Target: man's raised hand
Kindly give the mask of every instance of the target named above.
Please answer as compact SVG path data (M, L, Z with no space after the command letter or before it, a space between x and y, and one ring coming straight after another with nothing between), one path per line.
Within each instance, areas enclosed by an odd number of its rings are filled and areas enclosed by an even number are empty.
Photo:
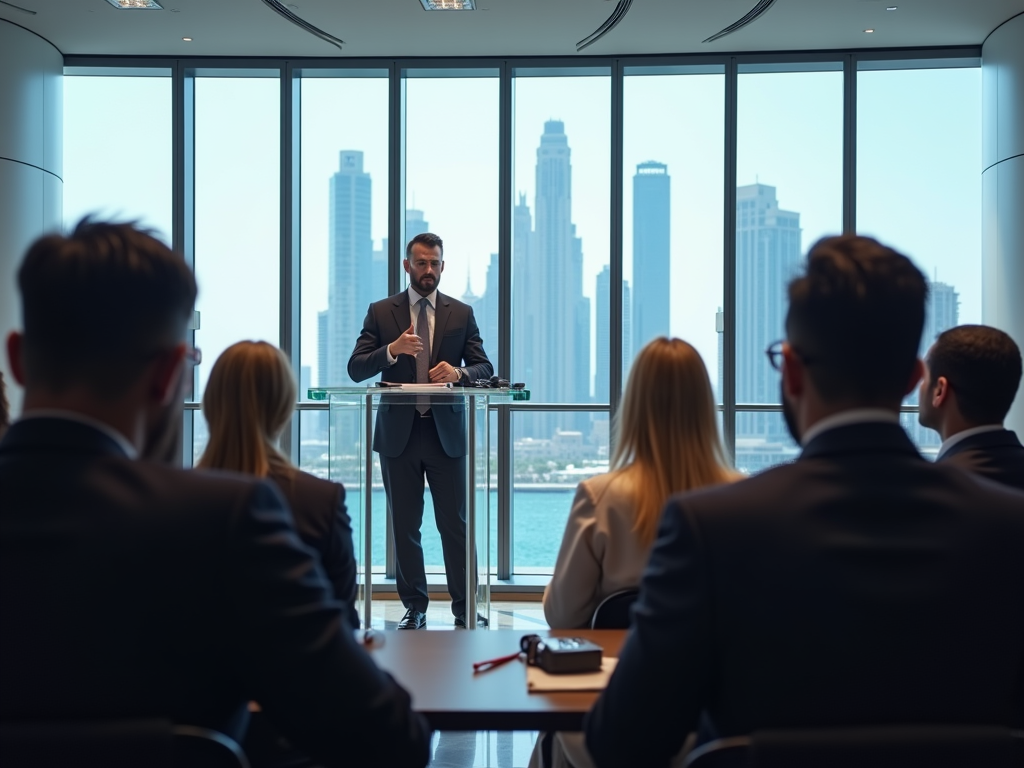
M407 354L415 356L423 349L423 343L421 338L417 335L413 324L411 323L408 329L397 339L389 345L389 350L393 358L401 354Z

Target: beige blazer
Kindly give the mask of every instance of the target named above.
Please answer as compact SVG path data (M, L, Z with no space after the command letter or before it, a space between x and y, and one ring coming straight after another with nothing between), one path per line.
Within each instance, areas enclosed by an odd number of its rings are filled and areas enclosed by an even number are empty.
M642 545L633 529L633 497L630 491L630 481L616 472L590 478L579 484L566 527L552 578L545 591L543 601L545 617L552 628L575 628L588 627L595 609L601 600L618 590L638 587L650 553L650 545Z

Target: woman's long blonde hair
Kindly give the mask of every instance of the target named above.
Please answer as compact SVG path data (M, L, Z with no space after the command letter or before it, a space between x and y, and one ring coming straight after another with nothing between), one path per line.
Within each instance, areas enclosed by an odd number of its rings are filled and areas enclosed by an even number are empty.
M611 469L629 482L636 502L634 530L644 544L653 542L662 508L671 494L737 479L738 475L731 469L719 437L713 394L707 370L697 350L685 341L660 337L646 344L634 361L613 429L615 447L611 462Z
M280 349L266 342L241 341L227 348L213 365L202 401L202 411L209 425L210 439L196 467L207 469L226 469L263 477L274 471L289 473L295 469L275 445L294 410L297 394L297 385L288 359Z

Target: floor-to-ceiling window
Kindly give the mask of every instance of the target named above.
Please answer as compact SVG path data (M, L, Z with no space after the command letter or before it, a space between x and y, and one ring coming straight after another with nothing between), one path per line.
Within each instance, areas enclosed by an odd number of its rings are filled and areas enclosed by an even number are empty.
M346 364L368 304L406 286L401 264L406 239L429 228L446 242L442 291L473 305L490 360L532 391L532 400L492 414L492 488L492 522L491 559L522 579L550 572L578 480L608 469L611 419L634 356L649 339L665 333L691 341L703 357L734 439L736 464L753 473L798 454L781 418L778 374L768 366L763 347L783 335L786 285L815 239L853 226L903 250L926 272L932 287L923 352L939 330L980 319L980 72L975 61L886 58L873 51L864 55L630 59L563 62L496 60L409 62L389 60L304 64L233 61L201 66L75 68L71 59L65 91L65 220L89 213L140 220L169 241L174 231L194 264L201 292L195 341L204 351L193 398L199 400L210 366L225 347L243 338L290 344L301 396L298 425L286 446L303 469L346 482L357 505L361 479L353 476L359 425L341 420L329 434L326 409L304 398L309 386L349 384ZM378 571L388 566L383 498L375 475L372 560ZM903 422L926 453L937 445L936 436L915 426L914 399L907 400ZM428 512L423 530L428 564L440 567L439 543ZM205 443L204 423L196 411L185 460L197 458ZM140 107L147 115L144 137L135 126ZM295 266L296 278L282 283L282 268ZM509 513L500 527L493 513L499 506Z
M780 410L744 411L742 405L780 406L780 376L769 364L764 351L773 342L784 337L787 283L798 273L804 253L819 237L841 233L843 224L843 79L842 62L799 64L742 64L739 69L737 89L736 223L735 276L735 400L738 406L735 423L736 466L748 474L796 457L798 449L787 430Z
M203 362L197 368L196 400L200 398L213 364L224 349L240 340L263 340L277 345L280 338L280 87L278 72L256 72L244 77L235 72L200 71L194 78L194 267L199 290L197 303L200 319L194 343L203 349ZM208 437L205 421L196 411L193 428L194 457L198 460Z
M857 76L857 231L875 237L908 255L927 276L930 290L921 345L922 356L941 331L963 323L981 323L981 72L977 66L928 68L921 62L866 61L859 64ZM904 427L926 455L934 455L942 442L937 433L918 424L916 413L903 413ZM918 405L916 389L905 402Z
M607 66L569 70L516 69L513 80L512 341L512 378L528 385L535 403L557 406L592 406L596 393L602 393L607 405L609 307L609 281L601 279L610 262L611 78ZM607 420L588 410L515 411L512 420L513 491L512 506L512 553L517 573L552 567L577 482L607 468L608 446Z

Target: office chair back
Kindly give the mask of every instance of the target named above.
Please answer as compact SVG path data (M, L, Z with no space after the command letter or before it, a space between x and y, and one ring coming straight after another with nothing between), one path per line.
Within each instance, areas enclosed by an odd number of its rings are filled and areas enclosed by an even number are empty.
M592 617L591 629L628 629L630 625L630 609L637 598L639 592L636 588L621 590L608 596L597 606Z
M0 724L0 752L4 768L185 768L249 768L248 761L238 745L232 739L209 729L186 725L176 726L166 719L146 719L55 721L7 721Z
M991 726L936 726L918 726L756 731L749 737L734 737L711 742L696 749L687 757L684 768L865 768L903 768L921 765L930 768L1009 768L1024 765L1024 732Z

